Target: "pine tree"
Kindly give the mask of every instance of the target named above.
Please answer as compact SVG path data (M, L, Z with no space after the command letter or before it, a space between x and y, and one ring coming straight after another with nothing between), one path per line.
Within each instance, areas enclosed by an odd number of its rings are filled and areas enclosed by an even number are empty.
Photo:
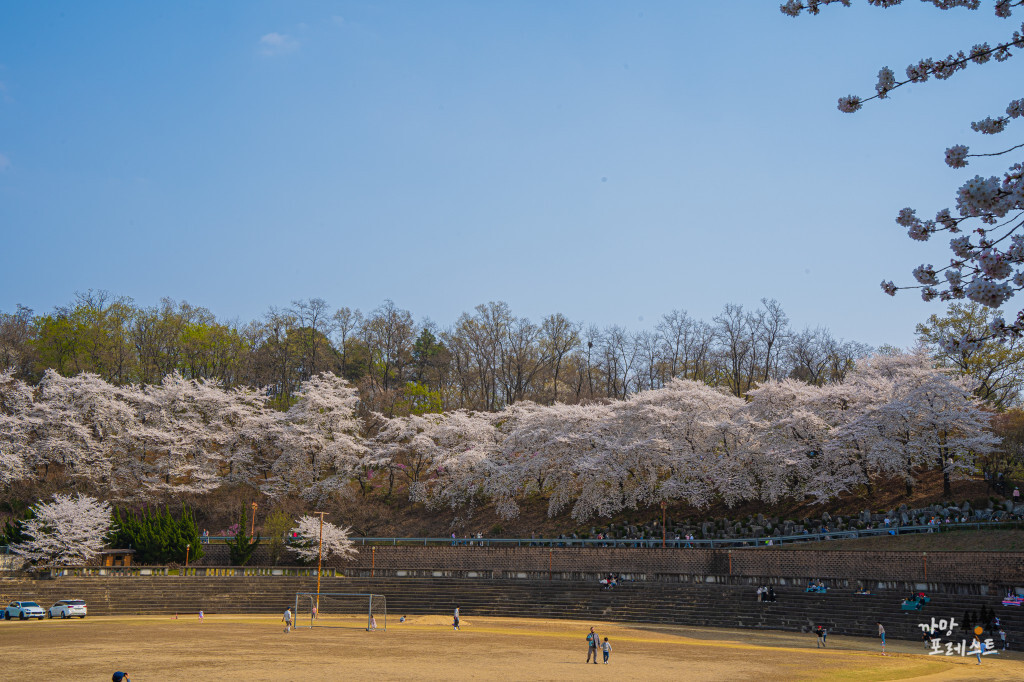
M187 556L191 560L197 560L204 556L197 525L191 510L185 507L177 519L165 508L161 513L145 509L138 513L118 509L115 513L115 522L118 528L110 538L110 545L115 548L136 549L135 561L140 564L149 564L184 563ZM187 551L187 545L191 545L191 549Z

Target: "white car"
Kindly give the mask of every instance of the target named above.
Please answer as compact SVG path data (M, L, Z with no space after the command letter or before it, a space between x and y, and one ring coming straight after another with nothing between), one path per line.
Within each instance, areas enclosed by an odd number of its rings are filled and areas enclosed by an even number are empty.
M72 599L58 601L52 606L48 610L47 616L50 618L58 617L64 619L75 617L85 618L87 614L87 606L85 601Z
M42 620L45 616L43 609L35 602L31 601L11 601L3 613L6 620L11 620L17 618L24 620L35 618Z

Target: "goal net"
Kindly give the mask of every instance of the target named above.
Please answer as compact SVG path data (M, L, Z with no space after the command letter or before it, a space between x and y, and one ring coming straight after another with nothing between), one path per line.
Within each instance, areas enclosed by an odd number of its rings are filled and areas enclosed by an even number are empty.
M296 593L294 615L295 628L330 627L351 628L370 630L386 630L387 611L386 596L377 594L335 593Z

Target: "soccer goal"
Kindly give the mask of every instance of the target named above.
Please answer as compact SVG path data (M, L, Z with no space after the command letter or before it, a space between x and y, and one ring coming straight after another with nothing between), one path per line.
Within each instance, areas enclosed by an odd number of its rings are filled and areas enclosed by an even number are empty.
M294 620L295 628L331 627L365 629L369 631L378 630L386 630L387 620L387 604L385 595L362 593L296 593L295 601Z

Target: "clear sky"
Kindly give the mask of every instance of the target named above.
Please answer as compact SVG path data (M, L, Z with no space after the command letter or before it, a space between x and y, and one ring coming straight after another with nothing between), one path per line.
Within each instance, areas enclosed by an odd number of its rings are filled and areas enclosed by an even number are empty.
M1005 160L954 171L942 163L944 149L954 143L985 144L968 123L1001 112L1020 92L1022 56L960 73L950 81L907 87L851 116L836 111L839 95L872 93L877 70L887 64L901 76L907 63L1007 37L1020 21L995 19L989 2L980 11L939 11L918 1L891 9L829 7L818 17L785 18L776 0L588 2L7 2L0 12L0 311L22 303L42 312L69 301L76 290L106 289L150 306L166 295L208 307L220 317L250 319L294 299L320 296L331 304L371 309L387 298L444 326L479 303L500 299L534 320L557 310L578 321L644 328L675 307L709 320L728 301L754 306L761 297L778 298L796 327L826 325L840 336L872 343L911 344L914 324L942 308L907 292L892 300L878 289L882 278L908 283L914 265L948 261L947 238L924 245L910 241L893 218L907 204L928 216L952 203L953 190L968 177L1005 170Z

